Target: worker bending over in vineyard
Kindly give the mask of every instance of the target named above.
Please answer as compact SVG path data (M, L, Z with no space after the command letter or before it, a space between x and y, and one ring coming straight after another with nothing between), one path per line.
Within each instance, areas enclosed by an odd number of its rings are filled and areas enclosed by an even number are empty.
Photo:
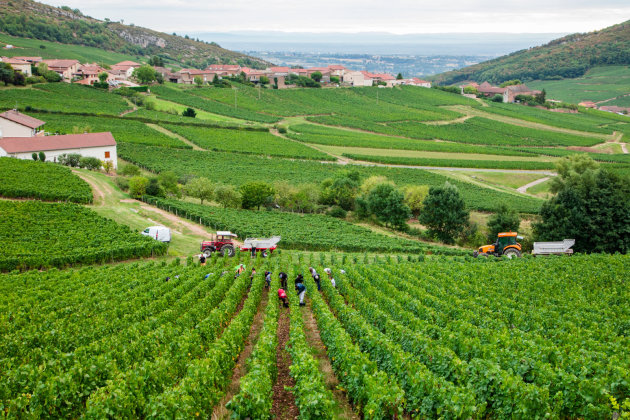
M298 294L300 303L298 304L301 306L305 306L304 300L306 289L306 285L305 287L304 282L302 274L299 274L295 280L295 288Z
M199 255L199 261L201 266L205 266L206 264L206 258L204 254L203 253Z
M245 270L245 266L243 264L239 264L236 268L236 272L234 277L235 279L239 277L243 272Z
M319 275L313 267L309 267L309 271L310 271L313 278L317 285L318 292L319 291L321 290L320 277Z
M333 287L336 288L336 283L332 273L332 270L329 268L325 268L324 271L325 272L328 274L329 280L330 280Z
M282 272L280 272L279 275L279 280L280 278L282 288L286 290L287 288L287 283L288 277L286 273Z
M271 274L273 274L269 271L265 271L265 278L266 286L264 287L268 288L270 287L271 279Z
M288 308L288 298L286 293L284 289L280 288L279 290L278 288L278 296L282 303L285 308Z
M250 275L250 288L253 283L253 280L256 274L256 272L255 268L252 268L252 271Z

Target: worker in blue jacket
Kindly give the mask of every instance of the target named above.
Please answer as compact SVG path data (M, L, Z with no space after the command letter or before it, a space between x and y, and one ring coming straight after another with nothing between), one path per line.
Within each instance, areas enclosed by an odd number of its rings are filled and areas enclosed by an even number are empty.
M299 298L299 305L301 306L305 306L304 299L306 291L306 287L304 284L304 282L302 274L299 274L295 280L295 288L298 294Z

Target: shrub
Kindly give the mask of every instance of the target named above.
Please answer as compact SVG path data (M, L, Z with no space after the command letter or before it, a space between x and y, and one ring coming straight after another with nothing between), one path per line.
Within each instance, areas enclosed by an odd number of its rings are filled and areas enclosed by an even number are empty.
M81 157L79 160L79 167L90 170L97 170L101 168L102 166L102 162L100 159L93 157Z
M129 181L129 193L133 198L139 198L146 194L146 190L150 180L145 177L139 176L133 176Z
M127 191L129 190L130 183L128 178L122 176L118 176L114 178L114 180L115 184L122 190L126 192Z
M140 175L141 171L140 170L136 165L130 164L125 164L120 166L117 172L117 173L121 175L128 176L135 176Z
M343 219L345 219L347 215L347 211L342 208L336 205L332 207L327 211L327 215L338 218Z
M32 159L35 161L39 160L38 159L38 154L35 152L33 152L32 155Z
M42 151L40 151L38 155L40 161L45 162L46 160L46 156L44 152Z
M182 116L186 117L190 117L195 118L196 116L196 111L192 108L188 107L190 108L188 108L182 112Z
M491 98L492 103L493 102L503 102L503 95L497 94Z
M58 162L63 165L73 167L77 167L79 166L79 162L81 158L81 155L76 153L73 153L69 154L63 154L58 157Z

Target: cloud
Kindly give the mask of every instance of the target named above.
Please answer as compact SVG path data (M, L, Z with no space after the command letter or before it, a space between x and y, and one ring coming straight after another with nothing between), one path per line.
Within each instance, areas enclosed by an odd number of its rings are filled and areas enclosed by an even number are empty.
M596 2L589 0L531 0L526 2L506 0L453 0L449 1L397 0L386 2L379 0L320 0L316 3L290 2L283 0L268 0L264 2L254 2L250 0L232 0L228 2L193 0L102 0L98 2L86 2L82 0L65 0L64 5L81 9L84 14L101 19L121 20L160 31L184 34L188 32L221 32L251 30L263 30L305 32L367 32L378 31L396 33L503 32L537 33L546 32L585 32L603 28L630 18L630 5L627 0L603 0ZM59 0L44 0L45 3L56 5Z

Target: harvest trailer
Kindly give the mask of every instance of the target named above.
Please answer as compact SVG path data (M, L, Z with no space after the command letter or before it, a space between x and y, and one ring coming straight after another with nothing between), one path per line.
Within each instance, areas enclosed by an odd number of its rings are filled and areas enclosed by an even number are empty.
M274 236L270 238L249 238L245 239L243 246L241 247L241 251L246 251L250 252L261 253L263 257L267 257L269 253L273 252L277 247L277 243L281 240L281 236Z
M573 250L571 248L575 243L575 239L564 239L563 241L549 242L534 242L532 253L534 256L539 255L562 255L566 254L569 255L573 254Z
M235 255L235 244L233 240L237 235L228 231L217 231L214 239L209 241L203 241L201 244L201 251L207 258L214 252L219 252L223 255L227 255L231 257ZM270 253L277 248L277 244L281 238L280 236L274 236L270 238L247 238L239 249L242 251L261 253L264 258Z

